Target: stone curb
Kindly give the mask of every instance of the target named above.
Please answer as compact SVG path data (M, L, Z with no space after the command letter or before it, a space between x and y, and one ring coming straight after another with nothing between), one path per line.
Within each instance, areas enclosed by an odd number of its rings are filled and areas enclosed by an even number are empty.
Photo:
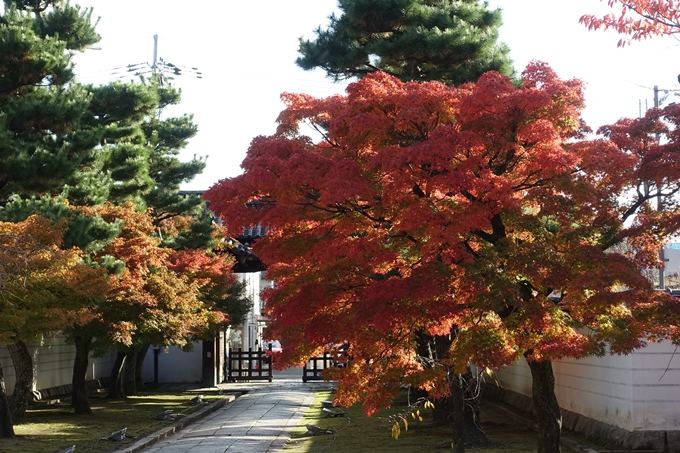
M223 407L227 404L232 402L246 392L231 392L219 400L209 404L209 405L182 418L176 422L161 429L136 441L132 444L119 449L115 450L109 453L136 453L153 444L169 436L178 432L190 424L214 412Z
M501 411L509 415L517 422L530 428L535 431L538 431L538 426L536 422L524 417L509 409L499 404L487 400L484 404L488 404ZM573 451L581 453L598 453L598 452L567 437L561 434L560 439L561 445Z

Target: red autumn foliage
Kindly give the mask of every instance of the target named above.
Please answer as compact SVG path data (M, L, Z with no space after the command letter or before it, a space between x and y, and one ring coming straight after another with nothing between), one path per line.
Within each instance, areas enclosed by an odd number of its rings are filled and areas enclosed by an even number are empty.
M620 6L620 13L614 12L601 17L591 14L584 15L578 20L590 30L606 29L612 29L621 34L628 35L630 39L621 39L618 43L619 47L630 44L631 40L640 40L655 36L665 35L670 36L680 33L680 8L676 1L670 0L607 0L608 5L617 12Z
M369 414L388 404L402 382L414 383L437 395L449 392L444 367L425 367L415 351L419 333L438 335L456 334L451 348L436 360L461 371L468 362L493 368L503 367L522 357L537 362L611 352L625 353L644 345L644 337L678 339L676 302L654 292L640 270L649 265L658 265L658 247L680 227L680 215L672 195L678 191L678 169L656 165L655 161L674 162L678 155L676 110L669 108L637 121L624 120L601 131L602 139L585 141L580 114L583 107L582 84L577 80L561 80L546 64L535 62L526 67L521 88L497 73L487 73L476 83L455 88L438 83L404 83L385 74L376 72L349 86L347 95L318 99L305 95L283 95L287 108L280 116L278 134L253 140L240 176L220 181L204 195L234 235L247 224L269 225L270 234L253 245L275 285L263 293L273 322L266 333L285 344L278 366L303 362L329 344L349 341L352 362L331 375L339 380L337 398L342 405L361 401ZM650 134L661 128L670 141L665 146L651 145ZM322 136L318 142L300 134L302 122L314 127ZM657 211L650 204L659 188L670 210ZM564 297L560 305L547 297L556 290Z
M198 276L198 267L191 272L183 272L177 266L178 258L171 259L173 251L160 245L152 217L146 212L139 212L131 202L120 206L110 204L89 208L78 208L100 216L108 222L123 221L122 233L99 252L100 257L108 255L125 262L125 268L121 275L111 276L111 288L104 300L96 309L97 318L101 329L112 344L129 346L133 343L186 346L193 337L201 335L210 324L223 320L222 314L215 312L201 300L201 288L210 283L205 277ZM185 266L192 266L191 260L187 260ZM200 266L196 257L193 262Z
M201 299L205 306L213 312L214 322L220 324L225 324L229 322L229 314L220 303L229 296L229 290L236 282L236 277L232 270L234 262L222 256L209 253L203 250L184 250L172 253L168 260L168 267L178 274L186 276L198 285Z

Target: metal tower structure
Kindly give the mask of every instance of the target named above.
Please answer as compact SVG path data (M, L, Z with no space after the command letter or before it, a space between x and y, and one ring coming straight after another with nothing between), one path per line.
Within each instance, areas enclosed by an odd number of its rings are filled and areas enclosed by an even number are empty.
M159 86L164 86L167 81L171 81L178 77L183 76L201 79L203 74L195 67L180 66L164 60L162 57L158 58L158 33L153 36L154 41L153 56L152 64L147 62L130 64L123 67L115 68L111 75L117 75L120 79L131 73L138 77L150 75L158 78Z

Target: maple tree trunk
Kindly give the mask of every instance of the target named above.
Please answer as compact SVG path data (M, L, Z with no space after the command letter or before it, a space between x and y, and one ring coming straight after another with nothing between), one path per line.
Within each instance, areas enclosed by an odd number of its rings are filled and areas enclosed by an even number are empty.
M13 426L9 403L6 393L6 390L4 378L4 374L1 364L0 367L0 438L10 438L15 436Z
M449 385L451 394L453 422L452 439L453 449L454 453L465 453L465 434L467 421L465 411L465 402L463 378L462 375L456 373L451 368L449 378Z
M121 385L121 372L123 367L125 363L126 354L119 351L116 356L110 375L107 390L107 399L120 399L124 397Z
M135 386L137 391L142 391L147 389L143 382L142 373L143 364L146 356L149 349L149 345L144 345L138 353L136 357L135 378Z
M466 441L469 446L482 447L495 446L494 442L489 439L481 429L478 423L479 417L479 403L480 393L474 390L474 377L469 367L465 374L456 374L453 367L447 367L447 374L449 378L450 396L434 401L433 417L435 422L445 424L452 423L452 442L456 453L464 453ZM446 356L458 330L454 327L449 335L437 336L431 336L421 331L417 333L417 343L416 350L419 355L431 359L439 359Z
M78 337L73 340L76 348L76 353L74 362L72 384L73 389L71 406L74 408L74 414L91 415L92 411L89 401L86 383L86 377L88 368L89 356L92 341L91 337Z
M433 413L435 422L445 424L452 423L452 442L456 452L463 452L466 445L470 447L486 448L499 447L496 442L488 438L479 425L480 416L479 405L479 392L474 391L476 378L470 370L463 375L455 374L452 367L449 371L449 376L455 376L449 378L450 390L450 396L434 401L435 407ZM449 446L442 445L443 449Z
M133 396L138 394L136 386L136 381L137 359L139 354L137 350L132 350L126 353L125 366L123 370L122 381L123 392L125 396Z
M539 430L538 435L538 453L558 453L561 451L560 442L562 422L561 410L558 404L554 390L555 381L551 361L527 361L531 371L532 377L532 390L533 402L536 413L538 426Z
M21 341L6 345L14 366L15 372L15 383L12 395L8 398L13 421L18 424L23 418L27 409L28 404L31 398L33 388L34 378L33 360L27 345Z

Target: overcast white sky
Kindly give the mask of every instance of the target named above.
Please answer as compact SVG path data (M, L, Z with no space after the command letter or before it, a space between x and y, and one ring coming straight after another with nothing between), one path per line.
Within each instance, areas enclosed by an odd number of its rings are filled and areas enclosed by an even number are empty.
M294 66L299 37L313 38L313 31L318 25L326 26L328 17L336 8L336 0L260 0L256 2L229 0L209 0L197 3L175 0L71 0L84 6L94 6L94 17L101 17L98 29L103 38L99 50L92 50L79 57L76 71L83 82L107 82L114 67L153 61L154 33L159 35L158 56L176 65L194 67L203 73L203 78L184 77L174 82L183 90L183 106L166 114L193 113L200 132L183 154L187 159L193 155L208 156L208 166L205 172L183 188L193 190L206 189L220 179L237 175L249 144L255 136L272 134L275 129L275 120L282 107L278 96L283 92L304 92L317 96L326 96L344 91L344 86L331 83L321 71L306 72ZM585 81L587 106L584 118L593 129L626 116L638 116L640 102L653 106L653 86L671 90L680 89L677 78L680 71L678 42L670 39L655 39L622 49L615 47L619 37L616 33L590 32L577 22L584 12L610 11L599 0L490 0L490 5L504 9L504 25L501 30L501 40L508 44L517 70L521 71L529 61L536 59L548 62L562 78L576 77ZM665 104L676 100L672 91Z

